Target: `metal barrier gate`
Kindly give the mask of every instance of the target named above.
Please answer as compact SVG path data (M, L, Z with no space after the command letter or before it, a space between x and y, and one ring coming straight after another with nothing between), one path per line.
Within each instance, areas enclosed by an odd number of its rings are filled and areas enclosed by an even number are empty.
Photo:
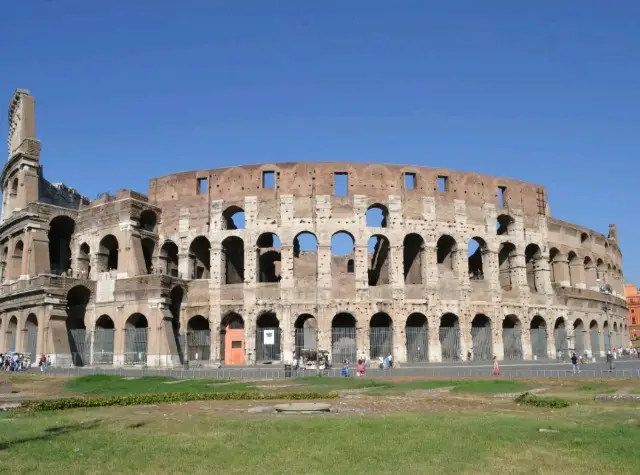
M507 360L523 360L522 341L522 335L521 330L518 326L514 328L503 328L504 359Z

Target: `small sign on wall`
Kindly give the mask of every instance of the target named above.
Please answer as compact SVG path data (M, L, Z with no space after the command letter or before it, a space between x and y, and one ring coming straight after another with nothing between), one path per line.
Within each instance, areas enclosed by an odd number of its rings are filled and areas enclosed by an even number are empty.
M275 343L275 330L271 329L272 330L264 330L264 344L267 345L274 345Z

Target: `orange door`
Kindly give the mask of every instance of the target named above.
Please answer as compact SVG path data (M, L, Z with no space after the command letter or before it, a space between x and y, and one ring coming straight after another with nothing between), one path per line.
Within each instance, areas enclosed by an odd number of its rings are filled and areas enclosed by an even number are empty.
M227 330L225 337L225 364L234 365L241 365L245 363L244 354L244 329L238 329L236 330Z

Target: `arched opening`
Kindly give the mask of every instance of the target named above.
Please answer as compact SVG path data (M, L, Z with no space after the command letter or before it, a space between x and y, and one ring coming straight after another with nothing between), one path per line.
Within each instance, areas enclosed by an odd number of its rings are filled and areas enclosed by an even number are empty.
M6 270L8 263L8 246L4 246L4 247L0 256L0 283L4 282L5 280L6 274Z
M109 272L113 270L118 270L119 244L115 236L109 234L102 238L99 245L99 251L97 255L98 272Z
M504 242L500 245L498 258L499 262L499 279L502 290L506 291L510 291L515 288L517 265L516 250L515 245L509 242Z
M33 363L37 362L37 351L38 329L38 321L37 317L34 313L30 313L27 317L25 321L24 330L24 341L23 346L26 350L26 353L30 355L31 361Z
M236 206L228 206L222 214L222 229L230 230L243 229L245 228L245 214L244 210L240 207Z
M256 352L256 362L268 362L279 361L281 358L281 333L279 325L279 320L274 312L265 312L258 317L256 324L256 340L255 344Z
M221 258L222 273L224 277L224 285L243 284L244 282L244 243L242 239L234 235L223 240L221 245L222 249Z
M585 351L585 338L586 330L584 324L581 319L576 319L573 326L574 330L574 350L577 356L584 355Z
M613 323L612 338L612 342L613 350L617 350L620 346L619 341L619 334L617 321Z
M474 361L491 361L493 356L492 335L492 327L490 318L483 314L477 314L472 321L471 327L472 345L472 353Z
M115 326L113 321L109 315L103 314L96 320L93 344L93 364L98 365L112 365L114 360L115 336Z
M532 356L536 359L548 359L546 321L539 315L535 315L531 321L530 328L530 336L532 351Z
M179 277L179 269L178 265L179 263L179 259L178 255L179 251L177 246L174 242L170 241L165 241L160 250L160 254L159 258L161 263L162 271L165 275L168 275L174 277Z
M577 256L575 252L571 251L567 254L568 261L569 277L569 281L571 286L575 287L576 285L581 283L580 272L582 265L579 261Z
M353 263L355 262L355 240L351 234L344 231L339 231L332 235L331 242L331 267L332 281L334 286L344 287L346 285L353 285L355 281L355 271ZM350 269L349 264L350 260L352 264Z
M183 364L185 359L184 348L184 342L181 333L181 316L182 304L184 297L184 289L180 286L174 286L169 295L170 302L169 305L169 309L171 316L171 326L173 334L173 338L175 343L178 355Z
M407 357L408 362L427 362L429 357L428 352L428 324L426 316L420 313L411 313L406 321L405 326Z
M299 359L308 351L317 351L318 347L317 338L317 322L314 316L307 314L303 314L298 316L294 324L295 334L295 357Z
M540 275L540 266L542 254L539 247L535 244L529 244L525 249L525 256L527 279L528 286L531 292L541 292L542 290Z
M51 273L55 275L61 275L71 269L71 242L75 229L75 221L68 216L60 215L51 220L48 233L49 246L49 260Z
M504 360L523 360L522 342L521 321L514 315L508 315L503 319L502 328L504 352Z
M140 227L143 231L154 233L156 230L157 221L157 217L156 213L150 210L145 210L141 213L139 221Z
M561 281L562 273L560 266L560 258L561 254L557 248L551 248L549 252L549 260L550 278L551 282L557 282L559 277Z
M332 321L331 336L332 340L331 359L334 364L339 364L345 361L350 362L356 361L357 357L356 332L356 321L352 314L342 312L335 315Z
M90 273L91 269L90 260L91 251L89 246L86 242L81 244L78 253L77 263L78 277L82 279L86 279L90 277Z
M554 327L554 338L556 349L556 354L557 358L561 358L568 355L568 336L566 328L566 324L563 317L559 317L555 322Z
M17 343L17 333L18 321L16 316L12 316L9 320L7 328L6 338L6 342L5 344L9 351L12 352L16 351Z
M484 280L484 257L488 250L486 242L482 239L478 237L473 237L468 244L468 271L469 279L475 281L480 280Z
M448 235L442 235L437 242L437 262L440 274L453 273L456 269L456 261L455 263L457 248L457 244L454 238Z
M211 247L210 242L205 236L197 236L192 242L189 248L189 255L191 279L210 279L210 249Z
M390 246L389 241L384 235L373 235L368 241L368 280L369 286L374 286L389 285L389 258Z
M367 210L365 218L367 228L368 227L376 227L383 228L387 227L387 220L389 213L387 207L379 203L377 203L370 206Z
M244 321L238 313L230 312L223 318L220 329L220 359L227 365L241 365L245 363L245 342Z
M385 358L390 355L393 355L393 330L392 321L389 315L383 312L374 314L370 321L370 327L369 344L370 348L369 355L371 359L381 358L379 357Z
M293 274L296 282L307 281L313 281L314 285L317 280L318 243L316 236L313 233L307 232L301 232L294 237L293 244Z
M403 243L403 256L404 278L405 285L419 285L424 284L426 279L423 276L423 265L425 244L423 238L418 234L412 233L405 236Z
M497 217L496 227L496 231L497 235L508 235L512 234L513 228L515 221L510 215L502 214Z
M14 198L18 193L19 181L17 177L14 177L11 183L10 196L11 194Z
M148 326L147 318L142 313L134 313L126 321L124 330L125 338L125 346L124 363L127 365L147 364L147 348Z
M581 233L581 244L584 245L589 241L589 236L586 232L582 232L584 233Z
M257 241L258 282L263 283L276 283L280 281L281 277L281 251L280 253L281 244L277 235L273 233L262 233Z
M19 278L22 274L22 266L24 251L24 244L22 240L18 240L14 246L12 258L12 266L11 279L15 279Z
M598 287L597 279L597 274L596 267L590 257L586 256L583 261L584 267L585 278L585 282L587 289L593 289Z
M189 319L187 323L187 354L189 361L206 361L210 360L211 354L211 333L209 321L208 319L201 315L196 315Z
M598 258L596 262L596 276L597 284L600 288L601 290L605 283L604 278L605 280L606 267L603 260L599 258Z
M90 364L89 351L90 347L89 342L89 336L86 330L86 323L85 319L86 313L86 309L91 297L91 291L85 286L79 285L70 289L67 294L67 300L66 311L67 315L66 324L69 345L73 366L84 366Z
M600 355L600 346L599 329L598 324L596 320L591 320L589 327L589 333L591 346L592 356Z
M146 274L153 274L153 255L155 247L155 243L153 239L147 238L143 238L141 242L142 249L145 266L145 270Z
M445 313L440 319L439 334L439 338L441 349L441 355L442 361L454 361L461 358L460 326L458 316L452 313Z

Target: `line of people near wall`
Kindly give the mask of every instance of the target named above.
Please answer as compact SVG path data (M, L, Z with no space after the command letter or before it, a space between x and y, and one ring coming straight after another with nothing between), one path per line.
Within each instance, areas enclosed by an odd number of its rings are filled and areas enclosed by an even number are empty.
M8 372L13 371L23 371L29 369L32 365L31 355L15 352L8 352L6 353L0 353L0 371L4 371ZM38 366L42 372L45 367L50 365L50 359L43 354L38 359Z

